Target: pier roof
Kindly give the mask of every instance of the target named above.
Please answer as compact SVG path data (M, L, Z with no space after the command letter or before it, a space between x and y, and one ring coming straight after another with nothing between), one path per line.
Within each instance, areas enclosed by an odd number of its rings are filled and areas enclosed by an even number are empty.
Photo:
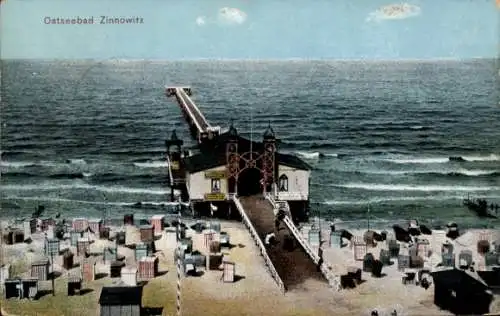
M235 131L234 135L231 131L229 131L219 135L213 144L212 150L218 152L225 152L226 148L226 144L236 138L238 143L238 145L240 152L246 152L250 151L250 147L252 147L254 151L263 151L264 147L263 143L248 139L239 135ZM276 143L279 144L281 140L275 139Z
M225 165L226 165L226 158L225 154L216 153L212 154L202 153L204 154L198 154L184 158L184 162L186 170L191 173L194 173ZM276 157L278 161L278 165L282 165L301 170L311 170L312 167L294 155L281 153L277 153Z
M185 167L188 172L193 173L225 165L227 163L226 159L226 144L234 137L228 133L222 133L216 140L210 150L206 150L202 153L184 158ZM275 157L278 161L278 165L282 165L302 170L312 170L312 167L300 158L294 155L277 152ZM265 149L262 142L252 141L238 135L237 138L238 146L238 150L240 153L249 152L251 147L254 152L261 152Z

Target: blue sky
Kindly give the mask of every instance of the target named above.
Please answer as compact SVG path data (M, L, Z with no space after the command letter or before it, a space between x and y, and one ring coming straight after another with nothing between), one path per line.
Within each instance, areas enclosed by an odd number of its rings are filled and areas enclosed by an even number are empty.
M398 7L390 20L387 15L389 5L403 3L378 0L266 0L185 0L181 1L165 0L43 0L7 0L1 6L1 58L78 59L82 58L181 59L215 58L234 59L287 59L292 58L325 59L417 59L498 57L500 30L498 23L500 11L496 9L494 0L414 0ZM74 18L94 16L94 25L53 25L44 23L44 17ZM102 25L99 20L102 15L113 17L138 17L143 19L143 24Z

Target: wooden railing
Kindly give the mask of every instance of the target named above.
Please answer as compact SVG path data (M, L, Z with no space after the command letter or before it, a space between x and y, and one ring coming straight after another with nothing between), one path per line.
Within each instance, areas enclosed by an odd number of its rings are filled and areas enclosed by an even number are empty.
M318 264L320 259L319 255L313 250L309 243L305 239L289 217L287 215L284 220L285 223L289 229L302 246L306 252L314 262L316 264ZM322 273L328 281L330 286L336 291L340 290L340 278L334 274L330 271L328 263L323 262L320 268Z
M305 240L300 232L293 223L290 219L289 217L285 217L283 221L299 242L302 246L306 252L311 258L314 262L316 264L318 263L320 258L319 257L317 253L315 253L307 241Z
M283 208L288 216L285 216L284 221L287 226L301 245L306 252L314 262L316 264L318 264L320 259L318 254L313 250L309 243L302 235L293 222L290 218L291 214L289 205L287 201L275 200L276 192L273 193L266 193L265 198L270 202L273 207L275 215L276 215L279 209ZM329 265L324 261L320 268L322 273L328 281L330 285L334 290L339 291L340 289L340 277L335 275L329 270Z
M184 92L182 89L178 88L176 88L176 96L182 107L187 111L189 115L192 119L197 128L200 133L204 131L204 130L197 119L197 116L191 111L191 107L187 103L183 96Z
M284 209L287 215L284 219L284 222L288 228L299 242L303 248L313 261L316 264L318 264L320 259L319 255L314 251L307 240L303 237L301 233L290 218L291 213L289 205L287 201L275 200L272 194L266 194L266 198L273 206L276 213L280 208ZM340 290L340 278L332 273L329 268L329 265L324 261L320 268L322 273L328 281L331 287L336 291Z
M183 99L186 105L188 105L193 111L191 112L195 115L195 119L197 119L199 124L203 129L203 132L206 132L210 127L209 123L208 122L202 113L197 106L196 106L187 93L186 93L181 89L180 91Z
M277 216L277 209L276 200L275 202L274 197L272 193L267 193L266 192L265 197L271 204L273 208L275 216L276 214Z
M271 275L275 281L282 292L284 294L286 290L283 282L275 269L275 268L267 253L267 252L263 243L247 215L241 203L235 194L231 194L230 197L235 204L235 205L243 219L245 225L249 231L256 244L260 249L261 255L262 255Z

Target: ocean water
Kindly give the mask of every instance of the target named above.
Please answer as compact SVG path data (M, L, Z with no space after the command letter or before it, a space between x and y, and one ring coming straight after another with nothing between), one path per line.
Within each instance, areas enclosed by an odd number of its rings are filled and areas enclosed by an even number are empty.
M462 225L478 227L500 225L499 221L480 219L462 206L462 200L468 193L500 204L500 120L498 64L493 60L455 61L360 62L348 61L144 61L109 60L105 61L2 61L1 112L1 217L27 216L39 205L44 205L49 215L59 212L65 216L102 216L119 217L130 212L149 214L171 211L163 142L174 128L189 148L195 148L178 106L164 96L164 85L184 85L192 87L195 101L213 125L227 126L232 118L240 133L260 140L269 120L281 141L280 150L297 154L314 167L311 182L311 210L323 217L365 222L369 206L371 222L416 218L422 220L455 221ZM449 156L462 156L465 162L449 161Z

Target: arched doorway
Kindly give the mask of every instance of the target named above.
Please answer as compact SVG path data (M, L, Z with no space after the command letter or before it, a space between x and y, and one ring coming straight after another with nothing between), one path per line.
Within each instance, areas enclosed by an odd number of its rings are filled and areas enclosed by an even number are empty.
M261 181L261 173L259 169L255 168L246 168L239 174L238 179L238 190L237 194L240 196L247 196L262 193L262 189L260 181Z

